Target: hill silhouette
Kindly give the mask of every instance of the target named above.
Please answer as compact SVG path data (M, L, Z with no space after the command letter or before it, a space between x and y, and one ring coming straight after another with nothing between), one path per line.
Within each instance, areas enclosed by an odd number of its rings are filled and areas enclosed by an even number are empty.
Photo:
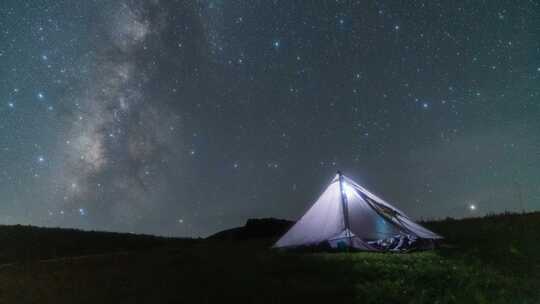
M138 234L91 231L85 231L76 229L52 228L18 225L0 225L0 264L9 262L47 259L63 257L98 254L116 252L149 250L157 248L185 246L197 241L193 239L181 238L170 238Z
M259 219L248 219L245 225L241 227L238 227L221 231L208 237L208 239L232 240L245 240L257 238L277 238L286 232L294 223L293 221L273 218L263 218Z

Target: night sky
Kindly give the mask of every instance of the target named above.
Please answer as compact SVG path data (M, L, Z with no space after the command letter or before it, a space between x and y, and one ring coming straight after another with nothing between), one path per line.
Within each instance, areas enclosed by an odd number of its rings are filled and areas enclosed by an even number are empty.
M0 224L25 224L183 236L205 236L219 230L243 224L250 217L298 218L311 205L338 169L417 219L474 216L501 211L540 210L540 1L272 1L268 0L132 1L26 1L2 0L0 6Z

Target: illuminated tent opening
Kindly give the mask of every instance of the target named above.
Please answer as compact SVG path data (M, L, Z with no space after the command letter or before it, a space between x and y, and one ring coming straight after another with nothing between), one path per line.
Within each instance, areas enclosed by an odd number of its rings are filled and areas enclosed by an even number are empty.
M291 229L276 242L274 248L291 248L309 246L328 246L335 249L351 249L373 251L408 251L414 249L425 249L432 248L436 240L442 237L411 220L405 213L391 205L339 172L319 198Z

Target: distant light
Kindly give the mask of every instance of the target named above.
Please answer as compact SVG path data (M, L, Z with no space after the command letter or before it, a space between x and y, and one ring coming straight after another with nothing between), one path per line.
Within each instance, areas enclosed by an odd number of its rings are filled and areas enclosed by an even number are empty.
M9 102L8 105L8 107L13 108L14 108L14 103L13 102Z
M424 108L425 109L429 108L429 104L425 102L422 104L423 109Z
M471 211L475 211L477 208L477 206L473 204L471 204L470 203L469 208Z
M279 48L280 46L280 42L279 41L275 41L274 40L273 45L275 48Z
M86 215L86 212L84 208L79 208L79 210L78 210L80 215L82 216Z
M37 94L38 99L39 98L40 99L44 99L44 94L40 92Z
M39 156L38 158L38 162L43 163L45 160L46 159L42 156Z
M394 28L397 32L400 28L400 26L399 25L395 25Z
M178 219L178 223L182 224L184 221L183 219Z

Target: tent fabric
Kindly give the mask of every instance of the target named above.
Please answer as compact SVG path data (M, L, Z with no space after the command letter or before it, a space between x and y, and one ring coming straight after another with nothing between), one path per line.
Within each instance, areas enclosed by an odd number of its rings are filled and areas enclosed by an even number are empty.
M355 235L353 232L348 229L346 229L338 235L332 238L328 239L329 245L333 248L341 248L342 246L371 251L376 250L374 248Z
M358 191L366 196L377 204L394 211L395 214L392 220L394 222L399 226L408 230L417 236L421 238L432 239L442 239L441 236L427 229L416 223L412 220L402 211L398 209L389 203L385 201L366 189L361 186L357 184L351 179L344 176L344 180Z
M368 244L382 240L410 236L422 239L435 240L443 237L416 223L400 210L356 183L349 178L338 173L327 188L312 206L288 232L278 240L274 247L280 248L327 244L334 248L346 247L362 250L380 251L381 249Z
M408 230L412 232L417 236L421 238L428 239L442 239L442 236L439 235L435 233L416 223L410 219L409 218L398 215L397 218L403 227L407 228Z
M365 195L369 198L375 202L388 208L398 213L403 214L405 213L385 201L377 196L366 189L359 185L351 179L345 176L343 176L344 181L349 185L350 185L361 193Z
M285 247L302 245L317 244L327 240L341 233L345 228L343 216L343 210L339 188L339 184L335 178L330 185L313 205L297 223L276 243L275 247Z
M379 215L360 195L357 191L346 191L348 201L349 221L350 229L363 238L369 240L375 240L384 238L401 233L400 232L400 228L399 230L394 223Z

